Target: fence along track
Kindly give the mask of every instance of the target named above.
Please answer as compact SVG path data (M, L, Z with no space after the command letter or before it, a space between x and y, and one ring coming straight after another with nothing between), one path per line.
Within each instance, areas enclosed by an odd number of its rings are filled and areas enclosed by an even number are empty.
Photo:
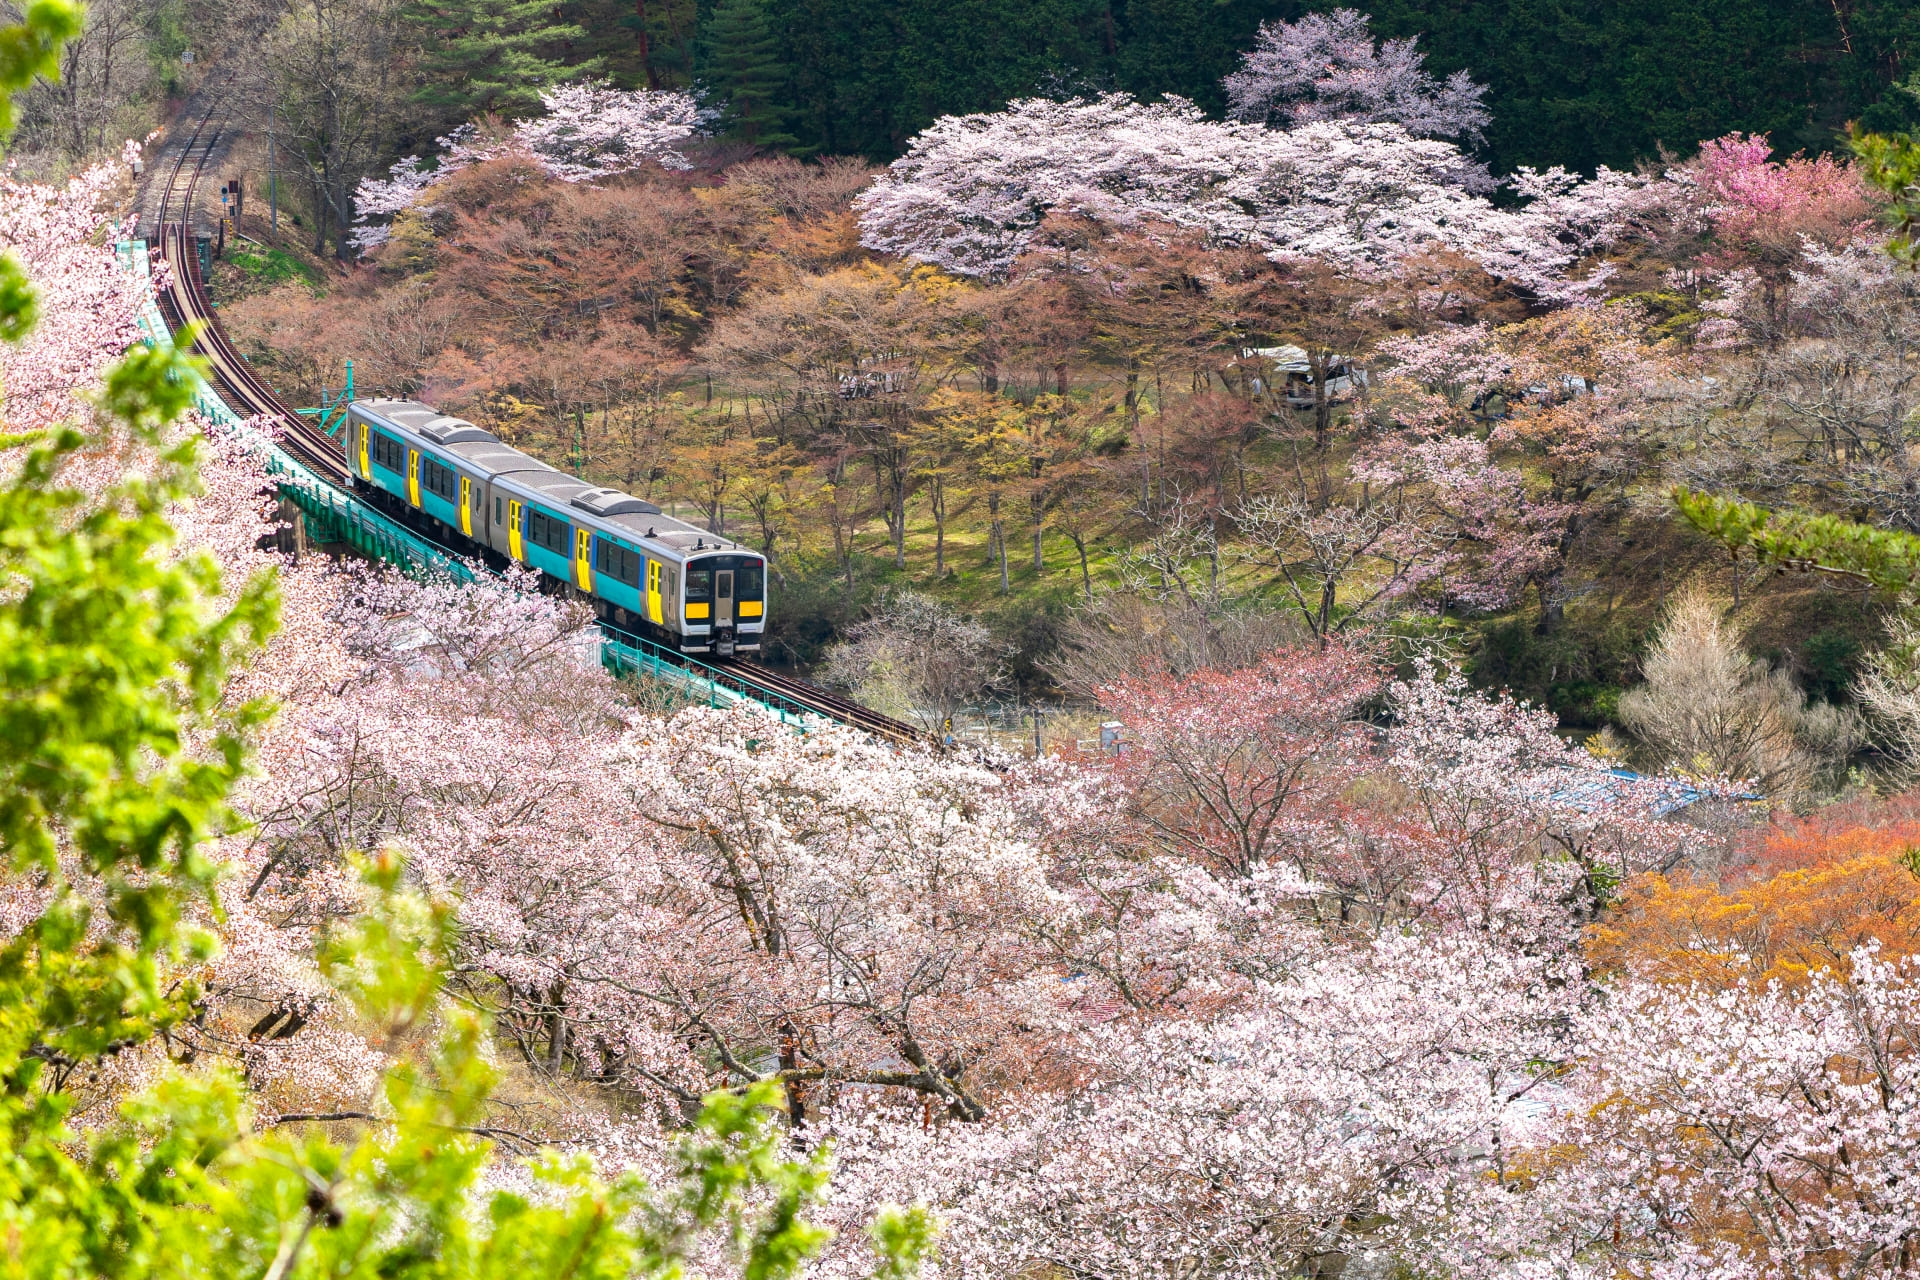
M226 336L202 275L191 226L193 193L223 129L218 125L203 144L199 140L221 105L217 96L176 160L160 197L162 255L169 268L168 288L155 292L169 329L176 334L190 324L198 325L192 349L207 361L220 399L235 420L261 417L268 422L276 448L266 451L269 472L277 473L280 492L300 507L321 540L345 542L405 568L473 580L472 570L455 555L365 507L346 490L351 475L335 442L287 405L262 382ZM786 720L789 715L813 715L852 726L899 744L929 743L926 733L799 679L741 659L710 664L650 644L637 648L629 638L607 634L602 649L602 663L617 671L647 668L660 677L671 667L685 684L706 686L710 703L724 696L757 701ZM182 197L179 219L167 220L175 193ZM187 159L199 152L182 188ZM297 465L291 469L278 461L283 453Z

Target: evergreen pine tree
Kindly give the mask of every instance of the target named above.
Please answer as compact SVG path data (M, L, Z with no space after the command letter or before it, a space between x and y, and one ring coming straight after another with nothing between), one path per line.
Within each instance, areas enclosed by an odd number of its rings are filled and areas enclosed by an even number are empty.
M512 119L538 113L539 91L562 81L600 72L599 59L580 57L587 32L548 0L409 0L402 12L419 42L419 69L424 81L414 100L434 111L437 127L450 127L493 112Z
M698 80L724 105L722 136L771 150L797 150L801 144L792 131L791 78L781 44L761 0L717 0L702 26Z

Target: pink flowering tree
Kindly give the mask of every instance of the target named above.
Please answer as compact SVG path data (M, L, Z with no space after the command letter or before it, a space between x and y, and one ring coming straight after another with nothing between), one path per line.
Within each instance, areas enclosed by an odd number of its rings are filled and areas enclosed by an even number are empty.
M26 183L0 168L0 251L22 270L37 295L33 323L21 342L0 344L0 419L10 431L36 430L85 415L84 394L97 386L103 373L139 336L134 320L139 295L133 277L116 267L112 246L100 243L108 227L107 194L123 177L139 149L130 144L120 163L101 163L58 185Z
M1732 134L1702 143L1697 157L1668 171L1666 178L1696 226L1711 229L1732 255L1792 252L1803 235L1835 247L1871 227L1873 212L1870 190L1852 165L1827 154L1814 157L1797 154L1776 163L1766 136Z
M459 989L489 1010L527 1068L559 1081L586 1081L651 1101L673 1118L714 1088L782 1085L795 1117L849 1086L901 1091L961 1120L981 1119L1001 1088L1024 1077L1042 1029L1058 1026L1059 984L1041 981L1032 943L1013 925L1046 917L1051 893L1025 814L995 771L956 758L878 744L851 730L815 723L804 734L754 710L689 709L666 721L643 715L597 666L584 610L509 581L468 586L332 576L313 625L334 638L307 649L272 682L296 681L302 695L263 748L264 776L248 796L257 834L243 856L248 897L264 912L312 928L340 910L337 867L345 850L389 843L408 849L420 876L460 898Z
M626 91L598 82L577 82L541 92L545 114L516 123L504 138L487 139L471 124L437 140L442 150L432 169L423 168L421 157L408 156L393 164L388 177L364 179L357 187L355 228L349 239L359 252L369 252L387 241L392 217L405 210L429 208L428 193L452 174L512 150L528 154L547 175L567 183L593 182L655 164L668 169L686 169L691 164L679 147L705 129L712 115L687 93L646 89Z
M1461 70L1441 82L1426 72L1414 39L1387 40L1376 46L1365 15L1349 8L1309 14L1294 22L1264 21L1237 71L1224 80L1231 115L1240 120L1295 123L1330 120L1397 124L1414 137L1443 137L1478 143L1491 117L1482 102L1486 90Z
M1171 854L1198 862L1224 877L1245 879L1269 864L1309 856L1344 810L1342 796L1364 766L1365 738L1357 716L1385 687L1377 660L1363 648L1336 643L1313 649L1281 649L1242 671L1202 671L1177 681L1160 674L1124 677L1099 691L1102 706L1129 726L1128 748L1113 763L1114 776L1127 787L1140 816Z
M1920 1137L1911 1118L1920 1099L1920 973L1911 957L1889 962L1866 950L1854 953L1850 974L1819 973L1805 987L1706 989L1628 976L1574 1024L1581 1066L1553 1091L1518 1176L1482 1185L1453 1200L1429 1246L1432 1258L1468 1276L1511 1275L1517 1270L1638 1277L1793 1275L1812 1277L1894 1277L1912 1274L1919 1246L1908 1189L1920 1174Z
M1416 136L1400 124L1320 119L1283 131L1255 123L1209 121L1192 104L1176 98L1144 105L1121 93L1089 99L1015 101L1002 112L943 117L915 138L906 153L857 200L863 245L971 276L1003 278L1051 211L1082 212L1119 225L1140 220L1199 230L1210 240L1375 273L1434 246L1456 250L1531 289L1550 292L1566 269L1616 233L1640 180L1608 171L1584 181L1559 172L1518 175L1526 206L1499 209L1473 190L1475 168L1452 143Z
M1565 1027L1578 999L1577 974L1565 965L1463 937L1414 932L1311 955L1220 1013L1151 1022L1115 1021L1065 1043L1075 1087L1035 1097L985 1126L923 1130L879 1109L843 1108L823 1128L836 1142L835 1214L854 1222L885 1196L907 1194L930 1204L942 1220L941 1257L948 1274L971 1279L1052 1267L1068 1273L1137 1277L1281 1277L1355 1257L1381 1264L1418 1256L1417 1227L1452 1220L1430 1207L1516 1173L1536 1129L1537 1097L1566 1059ZM839 1275L846 1264L830 1252L822 1274Z

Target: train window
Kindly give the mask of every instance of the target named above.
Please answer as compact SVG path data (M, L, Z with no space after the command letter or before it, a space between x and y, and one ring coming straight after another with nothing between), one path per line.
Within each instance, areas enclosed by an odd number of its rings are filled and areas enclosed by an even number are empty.
M495 504L495 514L494 519L495 523L499 523L503 522L504 518L502 506L502 499L496 495Z
M712 598L712 571L704 568L689 568L686 577L686 600L690 602L710 602Z
M616 543L601 538L598 542L598 559L596 567L600 572L607 574L628 585L638 587L641 557L635 552Z
M572 532L569 522L556 519L536 509L530 511L527 517L527 535L531 541L560 555L569 555Z
M763 593L763 567L761 562L753 561L742 565L736 572L736 597L743 600L759 600Z
M376 432L373 437L373 459L378 465L397 473L405 473L405 448L400 442L382 433Z

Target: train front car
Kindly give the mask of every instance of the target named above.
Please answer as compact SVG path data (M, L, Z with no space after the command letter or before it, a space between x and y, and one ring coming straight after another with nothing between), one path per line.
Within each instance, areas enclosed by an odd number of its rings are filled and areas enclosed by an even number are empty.
M766 576L764 559L756 554L731 551L721 554L695 555L687 560L685 574L684 616L689 634L704 626L714 656L721 657L760 650L766 615Z

